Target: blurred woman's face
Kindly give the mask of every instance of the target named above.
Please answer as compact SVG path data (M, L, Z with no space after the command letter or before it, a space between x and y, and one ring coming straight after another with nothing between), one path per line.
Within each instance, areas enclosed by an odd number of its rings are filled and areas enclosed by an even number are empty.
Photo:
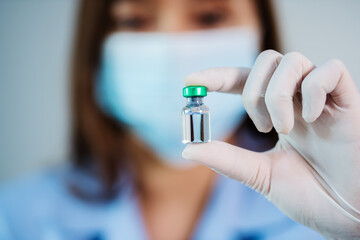
M236 26L246 26L251 27L260 33L260 24L254 0L119 0L114 2L111 11L112 18L115 22L115 31L126 31L147 32L152 31L171 32L220 28Z
M261 36L259 20L254 0L114 0L111 10L112 23L114 28L104 43L100 87L101 103L112 116L131 127L135 133L165 161L170 164L175 166L187 164L181 159L180 151L184 146L181 141L182 136L180 126L179 112L184 106L184 100L181 96L181 90L183 86L183 80L189 73L211 67L228 66L237 66L250 67L258 54ZM214 95L205 100L211 107L213 126L211 133L213 138L224 140L234 132L245 112L238 95ZM171 34L175 32L181 34Z

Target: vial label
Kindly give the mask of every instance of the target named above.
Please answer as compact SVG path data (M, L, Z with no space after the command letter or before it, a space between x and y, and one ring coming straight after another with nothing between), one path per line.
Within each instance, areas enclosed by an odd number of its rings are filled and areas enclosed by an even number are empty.
M209 113L193 113L189 114L183 113L183 143L200 143L209 142L211 134L210 133L210 118Z

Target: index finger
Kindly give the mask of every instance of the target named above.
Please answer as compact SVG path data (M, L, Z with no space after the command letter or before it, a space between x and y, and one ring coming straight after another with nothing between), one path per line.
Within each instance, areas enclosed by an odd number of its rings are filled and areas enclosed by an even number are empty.
M210 68L202 71L193 73L187 76L184 80L185 86L194 86L199 85L207 87L208 91L212 91L232 93L237 93L242 94L244 87L246 81L251 70L250 68Z

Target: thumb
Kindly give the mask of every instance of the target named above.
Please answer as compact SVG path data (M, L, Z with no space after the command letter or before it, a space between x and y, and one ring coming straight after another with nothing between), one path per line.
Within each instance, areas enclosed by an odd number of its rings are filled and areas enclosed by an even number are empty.
M214 141L208 143L188 144L182 154L183 158L198 162L224 175L242 182L253 189L265 195L269 194L271 175L271 158L264 153L259 153L251 151L223 142Z

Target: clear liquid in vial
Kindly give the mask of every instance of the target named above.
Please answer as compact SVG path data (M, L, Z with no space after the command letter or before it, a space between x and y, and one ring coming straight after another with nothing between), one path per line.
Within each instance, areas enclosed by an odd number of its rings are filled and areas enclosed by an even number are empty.
M205 113L203 112L198 112L188 111L184 110L182 118L183 118L183 143L201 143L210 142L211 138L210 127L210 113L206 111Z

